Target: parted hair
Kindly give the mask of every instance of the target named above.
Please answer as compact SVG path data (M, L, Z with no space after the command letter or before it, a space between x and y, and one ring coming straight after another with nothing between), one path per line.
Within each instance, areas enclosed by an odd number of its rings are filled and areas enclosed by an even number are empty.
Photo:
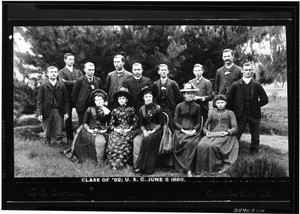
M70 56L74 56L74 55L70 53L66 53L65 55L64 53L64 59L67 59L69 55Z
M200 64L198 63L194 65L194 68L198 68L198 67L202 69L203 71L203 66Z
M231 52L232 57L233 55L233 50L228 48L226 49L225 49L221 52L223 53L227 52Z
M132 67L137 66L141 66L142 69L142 64L140 63L135 63L132 65Z
M252 66L253 68L253 62L247 59L242 63L242 67L247 66Z
M58 70L58 68L54 66L50 66L46 69L46 73L48 73L50 69L56 69L57 72Z
M123 55L118 55L114 56L114 60L116 58L121 58L121 61L124 62L125 62L125 59Z
M160 64L158 67L159 70L161 67L166 67L168 70L168 66L165 64Z
M84 64L84 68L85 68L90 65L90 66L94 66L95 65L91 62L87 62Z

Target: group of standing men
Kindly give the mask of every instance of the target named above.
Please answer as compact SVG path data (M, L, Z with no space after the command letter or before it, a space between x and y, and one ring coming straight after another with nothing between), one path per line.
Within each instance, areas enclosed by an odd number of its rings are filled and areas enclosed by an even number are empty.
M79 120L79 125L82 125L85 112L89 106L88 99L91 92L96 89L102 89L106 91L108 95L108 109L114 109L119 105L113 98L113 94L121 88L127 88L133 97L131 105L135 108L136 114L143 103L137 96L143 87L148 86L152 89L155 101L169 117L169 126L172 132L175 129L173 119L176 105L181 102L183 98L177 83L167 77L169 72L167 64L159 64L158 69L159 79L152 84L150 79L142 75L143 69L141 63L133 63L131 72L124 70L125 58L121 55L116 55L113 60L115 71L110 72L107 77L105 86L103 86L100 78L94 76L95 68L94 64L90 62L85 63L84 68L84 75L77 69L73 67L75 60L74 55L68 53L64 55L65 67L59 71L56 67L52 66L47 68L48 81L45 81L40 87L37 100L38 119L42 121L46 136L45 140L47 144L51 144L51 136L55 139L55 144L59 144L62 140L61 134L63 118L65 120L68 145L73 141L72 109L76 108ZM189 81L195 87L199 89L195 95L194 101L201 106L201 113L204 124L208 117L209 107L209 101L213 100L214 95L223 94L227 96L228 102L228 109L233 110L237 118L238 126L238 132L237 136L239 141L247 123L249 123L251 136L251 143L250 152L257 152L259 147L259 135L261 111L260 107L268 103L268 98L264 90L261 85L252 79L253 73L253 64L250 62L245 63L242 68L233 63L233 51L229 49L224 49L223 54L224 66L217 70L215 81L215 88L213 93L212 85L210 81L202 76L204 70L202 64L195 64L193 71L195 78Z

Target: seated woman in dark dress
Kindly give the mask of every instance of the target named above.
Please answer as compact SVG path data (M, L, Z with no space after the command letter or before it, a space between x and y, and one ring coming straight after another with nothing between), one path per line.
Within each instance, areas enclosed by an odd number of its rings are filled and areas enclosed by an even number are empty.
M142 172L148 174L153 174L157 166L158 153L163 132L162 131L164 120L162 109L159 105L153 103L153 97L151 88L147 86L140 91L139 97L143 98L145 105L142 106L139 111L139 120L141 128L142 133L136 136L134 140L134 154L137 158L136 164L136 168L135 172ZM139 151L137 151L137 147L141 147Z
M77 157L79 163L83 161L83 158L90 158L97 162L102 162L104 159L106 145L107 139L107 133L110 116L110 110L103 105L105 100L107 96L105 92L100 89L95 89L91 94L89 99L91 103L95 105L90 107L86 110L84 118L83 123L78 129L73 141L71 153Z
M189 83L186 83L181 91L185 99L185 101L177 105L175 111L174 117L174 121L176 129L173 135L173 143L174 147L173 156L173 164L176 171L183 172L187 172L188 177L192 177L192 171L195 166L195 159L197 144L199 143L201 130L200 131L201 123L201 109L200 105L194 102L195 93L198 89L193 87L193 85Z
M137 126L137 117L135 114L135 109L129 106L132 96L125 88L121 88L121 89L113 94L113 99L118 101L119 105L117 108L112 110L109 128L111 131L109 135L108 145L106 150L108 162L112 169L115 170L123 168L127 166L127 165L131 165L132 157L132 148L133 132Z
M196 173L199 174L202 172L217 172L221 173L228 169L237 159L239 147L238 141L235 135L238 131L236 118L234 112L226 109L225 108L227 102L226 96L222 95L217 95L214 100L216 108L209 116L204 126L203 131L206 136L202 138L197 147ZM210 131L208 126L210 125Z

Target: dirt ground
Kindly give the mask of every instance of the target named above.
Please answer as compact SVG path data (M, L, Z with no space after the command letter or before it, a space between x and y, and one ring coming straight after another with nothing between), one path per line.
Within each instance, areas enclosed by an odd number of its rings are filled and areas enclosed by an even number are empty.
M260 135L260 143L264 145L267 145L271 147L279 150L283 153L287 153L288 151L288 138L287 136L271 135ZM250 134L246 134L244 133L241 138L241 140L250 142L251 137Z

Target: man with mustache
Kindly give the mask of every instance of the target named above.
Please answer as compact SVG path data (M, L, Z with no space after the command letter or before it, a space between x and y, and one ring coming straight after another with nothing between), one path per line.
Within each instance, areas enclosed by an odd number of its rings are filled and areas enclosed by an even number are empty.
M222 58L224 62L224 66L218 69L216 73L215 80L215 87L214 94L217 95L221 94L226 95L228 92L229 88L232 84L234 82L242 78L243 77L242 68L234 64L233 61L234 56L233 54L233 50L229 49L225 49L224 51L223 49L223 54Z
M67 91L64 83L57 80L58 73L58 69L54 66L47 67L46 73L48 80L41 84L38 93L37 100L37 104L38 120L42 122L43 127L45 135L45 143L50 146L60 146L63 138L62 133L62 128L63 120L68 119L69 115L68 116L69 108L69 103ZM51 143L51 137L53 141Z
M143 100L142 100L138 98L138 94L140 93L141 89L147 86L151 88L152 88L152 83L150 79L146 77L142 76L143 70L142 65L139 63L134 63L132 66L132 70L133 76L129 78L123 82L123 87L127 88L132 95L133 97L131 105L135 108L136 114L138 115L139 110L142 105L144 104Z
M117 107L118 107L119 104L113 98L113 94L117 91L119 91L122 86L123 82L129 78L133 76L133 74L128 71L127 72L124 68L125 60L124 56L120 55L116 55L113 60L114 68L115 66L115 71L110 72L107 77L106 82L106 91L108 94L108 105L109 109L113 109Z

